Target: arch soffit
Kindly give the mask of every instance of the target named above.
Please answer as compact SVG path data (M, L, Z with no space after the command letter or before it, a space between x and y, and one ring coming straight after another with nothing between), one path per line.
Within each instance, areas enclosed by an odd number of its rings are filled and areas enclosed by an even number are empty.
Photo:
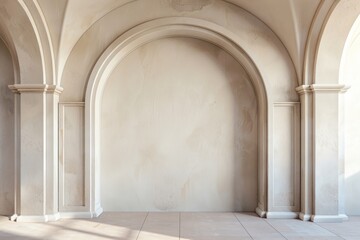
M340 70L342 57L347 40L352 27L360 13L360 1L356 0L349 0L345 1L339 1L335 3L332 10L328 15L327 21L324 23L323 28L318 41L317 50L314 67L314 78L312 83L317 84L340 84Z

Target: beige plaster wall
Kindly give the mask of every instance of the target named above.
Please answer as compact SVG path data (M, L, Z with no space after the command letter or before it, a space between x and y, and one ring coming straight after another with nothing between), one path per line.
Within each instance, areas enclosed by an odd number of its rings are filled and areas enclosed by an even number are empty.
M352 35L347 44L347 48L345 53L342 72L343 82L351 86L345 96L345 141L345 199L346 213L349 215L360 215L360 206L359 202L360 196L360 150L359 146L360 142L360 84L360 37L360 20L359 18L353 27Z
M14 213L14 141L14 95L7 86L14 83L13 74L13 69L11 56L7 48L0 38L0 215L9 215Z
M105 211L161 211L165 210L174 211L254 211L257 204L257 106L256 98L249 79L242 66L227 53L216 46L202 41L190 38L168 38L154 41L139 48L126 57L115 69L109 78L103 92L101 124L101 204Z

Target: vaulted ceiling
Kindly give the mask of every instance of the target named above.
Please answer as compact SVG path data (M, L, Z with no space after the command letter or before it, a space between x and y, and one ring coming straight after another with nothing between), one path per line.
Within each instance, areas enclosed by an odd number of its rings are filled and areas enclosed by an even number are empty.
M234 4L234 7L238 6L246 10L254 15L270 27L283 43L288 50L291 57L298 72L301 72L303 58L306 41L310 26L321 0L227 0L227 2ZM54 45L61 49L59 57L66 59L72 49L82 34L98 20L114 9L135 0L58 0L54 1L42 0L38 0L46 18L51 32Z
M236 7L240 7L254 15L268 26L278 37L287 49L296 69L299 79L301 76L306 42L310 28L317 11L324 2L329 3L334 3L339 0L225 0ZM82 35L97 21L113 10L137 0L38 0L34 0L41 10L50 34L55 56L58 65L64 65L68 56L75 45ZM164 2L171 1L176 1L187 4L197 2L212 2L221 0L163 0ZM25 2L28 0L19 0L19 2Z

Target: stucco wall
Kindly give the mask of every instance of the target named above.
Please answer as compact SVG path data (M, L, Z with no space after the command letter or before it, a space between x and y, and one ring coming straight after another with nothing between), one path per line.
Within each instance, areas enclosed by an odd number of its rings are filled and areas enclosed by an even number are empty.
M101 125L101 204L105 211L183 210L198 211L254 211L257 204L257 109L256 98L249 79L241 65L231 56L219 48L203 41L190 38L169 38L154 41L139 48L126 57L116 68L108 80L103 93Z
M343 61L342 77L345 84L352 86L345 95L345 154L345 199L346 213L349 215L360 215L360 206L359 202L360 196L360 150L359 146L360 142L360 127L359 123L360 119L360 103L359 105L360 97L360 54L359 56L360 48L360 19L358 19L354 25L349 39L347 45Z
M7 48L0 38L0 124L0 195L0 214L4 214L6 215L13 214L14 208L14 95L7 86L13 83L13 69L11 56Z

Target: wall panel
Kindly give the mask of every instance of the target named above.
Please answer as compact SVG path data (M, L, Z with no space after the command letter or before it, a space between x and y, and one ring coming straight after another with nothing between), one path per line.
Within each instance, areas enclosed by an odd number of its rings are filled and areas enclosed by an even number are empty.
M300 104L295 102L291 102L287 103L275 103L273 110L273 161L271 166L272 180L271 206L271 211L292 211L296 212L299 211L300 203L300 192L300 143L299 139L300 135Z
M78 102L80 103L61 103L60 105L59 120L60 118L59 128L60 132L59 137L59 190L60 188L59 199L60 211L78 211L85 207L85 188L84 143L84 103Z

